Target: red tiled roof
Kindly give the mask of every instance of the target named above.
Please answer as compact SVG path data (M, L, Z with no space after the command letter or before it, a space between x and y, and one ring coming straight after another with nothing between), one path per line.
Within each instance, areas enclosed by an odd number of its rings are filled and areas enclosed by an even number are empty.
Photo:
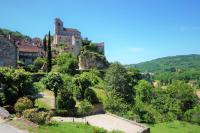
M100 42L102 43L97 43L95 44L99 47L103 47L104 46L104 42Z
M41 49L36 46L32 46L28 45L30 46L21 45L17 45L19 51L22 52L33 52L34 53L41 52Z

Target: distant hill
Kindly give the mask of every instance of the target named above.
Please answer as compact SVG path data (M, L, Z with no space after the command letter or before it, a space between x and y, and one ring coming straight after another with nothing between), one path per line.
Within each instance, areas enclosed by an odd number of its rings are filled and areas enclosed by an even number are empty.
M4 37L8 37L9 35L13 38L24 39L30 39L30 37L22 34L20 32L16 31L12 31L8 29L0 28L0 35L2 36L3 34Z
M143 72L169 72L167 71L171 72L175 71L179 69L191 69L200 70L200 55L194 54L190 54L192 55L184 55L172 56L161 58L160 58L153 60L145 62L144 62L137 64L126 65L126 67L132 67L137 68Z

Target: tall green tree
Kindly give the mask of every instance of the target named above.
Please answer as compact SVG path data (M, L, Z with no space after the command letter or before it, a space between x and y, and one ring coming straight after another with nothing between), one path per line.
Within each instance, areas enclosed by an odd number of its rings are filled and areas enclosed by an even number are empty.
M137 102L150 103L153 97L153 88L151 84L144 80L140 80L138 84L135 88L136 88L136 94L135 101Z
M46 88L54 92L55 100L55 107L57 107L56 105L56 101L58 94L59 90L62 90L63 88L63 83L64 85L62 77L59 73L55 73L51 72L52 73L48 73L47 77L43 79L43 82L46 86Z
M181 81L175 81L170 85L169 85L167 89L168 93L172 98L180 100L181 106L181 110L184 112L188 110L188 109L192 109L196 104L197 106L198 100L198 98L195 92L194 88L193 88L189 85Z
M48 49L47 53L48 51L47 55L48 53L47 57L48 61L47 62L47 71L50 72L52 68L52 58L51 45L51 37L50 32L49 30L48 39L48 47L47 51Z
M130 78L127 72L127 71L121 64L117 63L114 63L110 65L110 66L106 72L105 80L106 86L106 90L109 91L113 91L113 90L121 96L126 102L131 103L133 100L133 87L130 83Z
M87 73L83 73L79 75L76 75L74 79L74 84L76 85L76 89L77 87L80 94L82 100L83 99L85 98L85 93L86 89L88 89L91 85L91 83L89 79L88 80L88 76Z
M45 52L45 57L46 55L47 49L47 45L46 34L43 40L43 49Z

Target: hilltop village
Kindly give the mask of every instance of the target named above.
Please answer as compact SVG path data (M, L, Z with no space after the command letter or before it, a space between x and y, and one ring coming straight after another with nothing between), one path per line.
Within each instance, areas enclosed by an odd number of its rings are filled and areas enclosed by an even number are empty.
M92 48L88 48L88 46L84 46L83 41L88 41L86 42L90 43L92 42L87 39L82 38L81 33L78 29L69 28L65 28L63 23L61 19L57 18L55 18L54 23L54 35L50 37L51 41L51 47L53 56L57 56L59 54L63 52L68 52L72 54L78 58L79 63L79 69L83 70L93 68L102 69L108 65L108 63L104 55L104 42L97 43L93 43L91 44L93 48L92 49L97 49L92 51L90 50L86 52L82 49L90 49ZM2 29L0 29L0 66L10 66L17 67L19 63L21 63L25 65L31 65L34 61L36 59L39 57L45 57L46 55L44 44L43 40L39 38L31 38L27 36L25 36L18 32L13 32L8 30ZM48 40L47 36L44 37ZM43 68L46 65L44 64Z

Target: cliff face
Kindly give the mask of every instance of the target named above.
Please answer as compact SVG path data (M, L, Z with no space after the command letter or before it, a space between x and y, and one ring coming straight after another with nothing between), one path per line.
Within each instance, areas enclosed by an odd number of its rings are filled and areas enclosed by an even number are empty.
M109 64L104 55L96 54L98 53L89 52L86 52L82 53L79 57L79 68L80 70L89 69L95 68L98 69L103 69L107 67L108 67Z

